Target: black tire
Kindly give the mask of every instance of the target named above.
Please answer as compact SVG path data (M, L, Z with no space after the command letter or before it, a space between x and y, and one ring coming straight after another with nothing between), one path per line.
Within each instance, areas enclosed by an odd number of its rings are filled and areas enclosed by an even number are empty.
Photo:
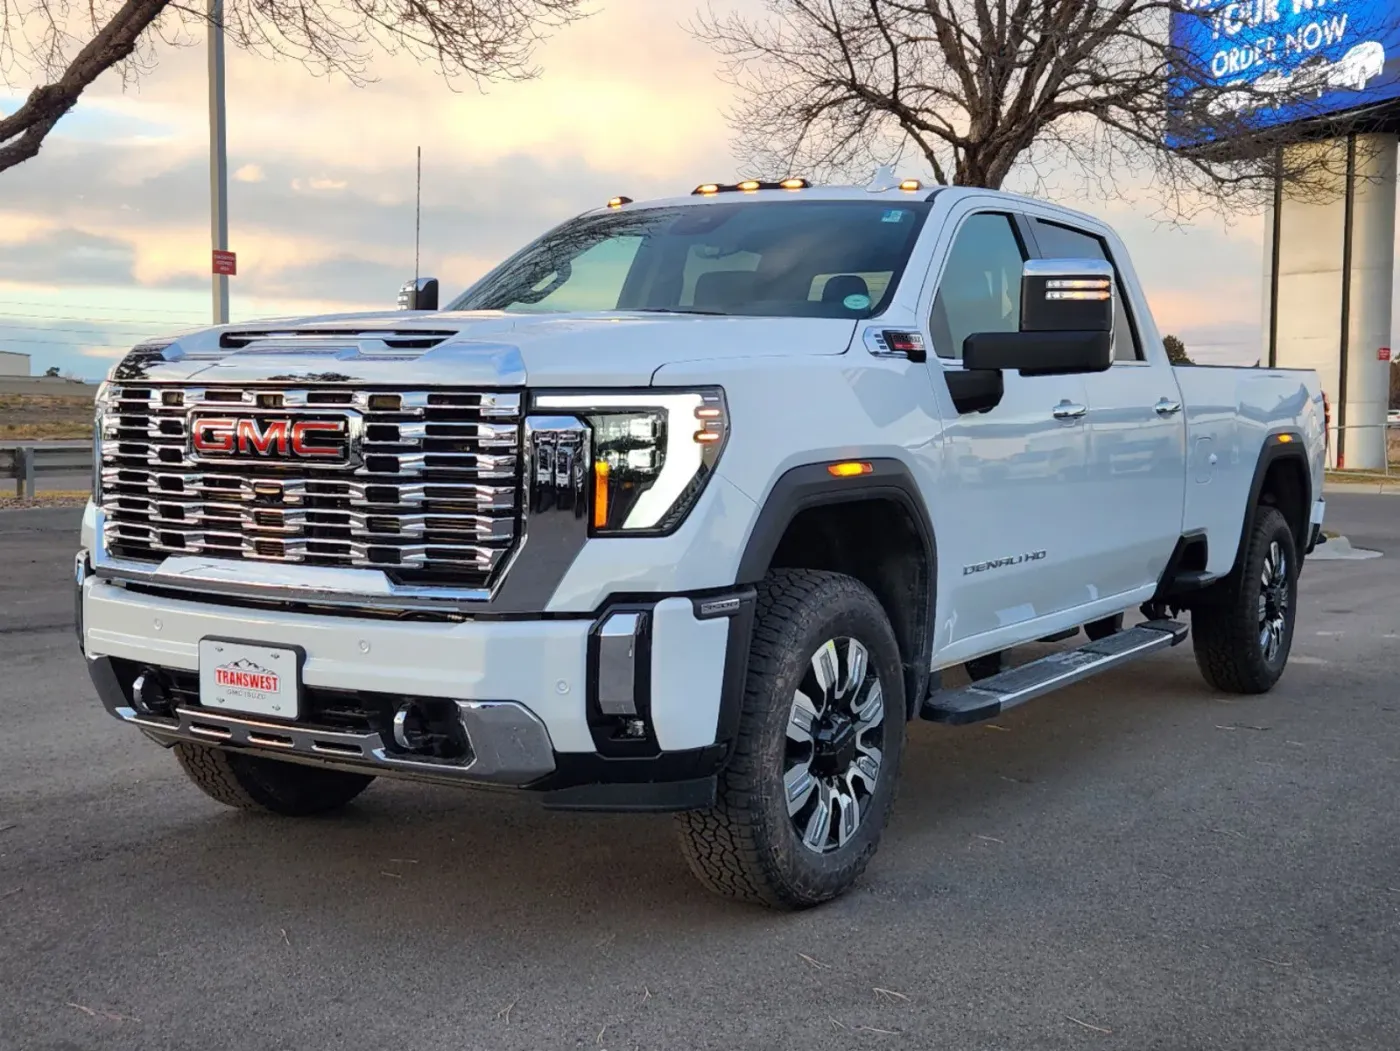
M1289 655L1296 617L1298 561L1293 533L1281 511L1271 506L1260 506L1245 542L1245 555L1238 573L1229 577L1193 606L1191 626L1196 663L1207 682L1218 690L1240 694L1257 694L1269 691L1281 677ZM1274 565L1281 558L1284 566L1280 575Z
M1096 641L1106 638L1123 630L1124 615L1120 613L1088 623L1083 626L1085 634L1089 640Z
M372 776L263 758L196 744L181 742L173 746L176 758L189 779L211 798L231 807L268 812L285 816L307 816L339 809L359 795L374 780Z
M722 896L783 909L807 908L839 896L857 880L874 854L895 797L907 717L900 653L886 614L872 592L857 580L833 572L774 569L759 587L745 696L734 751L720 779L716 806L676 816L680 842L691 870L706 887ZM811 702L810 734L801 724L799 691L823 694L821 705ZM823 690L816 663L823 652L830 655L826 679L841 684L832 692ZM866 653L865 672L853 685L851 666L860 664L859 649ZM874 725L874 689L883 693L879 724ZM854 830L844 829L845 816L853 815ZM872 764L875 771L873 787L867 783ZM790 813L788 786L796 805ZM825 807L826 826L817 814Z

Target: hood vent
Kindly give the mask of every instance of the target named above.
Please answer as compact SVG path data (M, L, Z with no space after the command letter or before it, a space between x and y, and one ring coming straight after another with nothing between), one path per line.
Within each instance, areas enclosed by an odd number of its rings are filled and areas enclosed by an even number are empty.
M220 347L229 350L253 349L258 351L323 353L357 347L363 354L430 350L455 335L455 331L416 329L384 329L360 330L348 329L281 329L225 331L220 336Z

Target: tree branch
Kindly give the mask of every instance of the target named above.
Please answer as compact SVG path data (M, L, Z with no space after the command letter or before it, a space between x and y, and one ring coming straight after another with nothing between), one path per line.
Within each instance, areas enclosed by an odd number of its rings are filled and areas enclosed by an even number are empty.
M45 138L57 123L76 103L82 92L106 70L126 60L132 55L141 36L162 12L169 0L127 0L118 12L78 54L55 82L35 88L16 112L0 120L0 173L38 154Z

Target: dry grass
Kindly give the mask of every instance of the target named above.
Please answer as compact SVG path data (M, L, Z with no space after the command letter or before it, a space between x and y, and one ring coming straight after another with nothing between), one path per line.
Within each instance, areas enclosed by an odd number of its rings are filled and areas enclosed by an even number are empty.
M4 485L6 489L0 490L0 510L69 507L84 507L90 495L87 490L59 491L38 492L33 500L15 497L11 488L13 482L9 480L0 480L0 485Z
M87 399L49 395L21 394L0 394L0 441L15 441L45 439L90 439L93 432L93 406Z

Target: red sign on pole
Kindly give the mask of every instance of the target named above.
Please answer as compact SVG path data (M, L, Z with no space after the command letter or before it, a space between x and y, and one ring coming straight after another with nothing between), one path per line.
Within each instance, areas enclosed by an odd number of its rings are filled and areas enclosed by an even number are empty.
M217 275L227 275L232 276L237 274L236 253L231 251L213 250L212 257L212 272Z
M1391 347L1380 347L1378 350L1378 359L1381 361L1391 361Z

